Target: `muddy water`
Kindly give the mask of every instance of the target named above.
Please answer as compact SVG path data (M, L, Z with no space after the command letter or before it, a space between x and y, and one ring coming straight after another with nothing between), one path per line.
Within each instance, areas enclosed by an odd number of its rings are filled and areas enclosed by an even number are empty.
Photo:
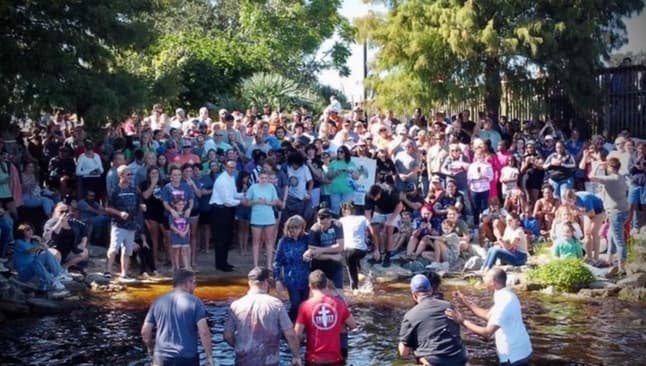
M169 286L157 285L134 288L114 298L97 299L88 308L68 314L39 318L11 320L4 323L0 329L0 365L144 365L149 362L139 336L139 330L147 307L154 298L169 290ZM644 365L643 356L646 345L645 326L646 310L638 304L625 304L614 299L586 300L532 295L522 295L525 319L535 349L533 365ZM348 296L352 311L360 324L360 329L350 334L350 348L349 365L409 365L410 362L399 360L396 353L396 346L399 323L406 310L413 304L404 285L377 286L374 295ZM226 309L231 300L246 293L245 281L228 281L200 286L195 293L207 302L213 336L214 353L221 365L233 365L233 351L222 340L222 331ZM496 361L493 340L486 340L464 333L463 338L470 354L472 365L495 365ZM491 296L483 289L461 288L467 295L475 298L483 305L489 304ZM285 348L283 364L288 365L290 357ZM445 292L449 298L452 288L446 287Z

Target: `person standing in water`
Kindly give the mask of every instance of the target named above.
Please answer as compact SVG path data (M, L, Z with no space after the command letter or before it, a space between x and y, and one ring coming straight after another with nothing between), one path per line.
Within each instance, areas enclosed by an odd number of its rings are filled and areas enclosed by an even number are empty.
M447 309L446 314L448 318L463 326L472 332L484 337L495 335L495 341L498 357L501 365L514 366L528 365L533 350L529 336L522 318L522 311L520 302L517 296L506 286L507 276L505 271L499 268L493 268L487 272L484 278L484 282L488 289L494 291L494 305L489 309L482 308L465 298L461 292L456 292L455 297L465 306L478 317L488 322L485 327L466 319L457 309Z
M207 321L207 313L204 305L200 299L192 294L196 287L195 273L184 269L178 269L173 276L173 291L157 299L148 311L141 330L141 335L149 353L153 358L153 365L200 365L196 339L199 337L206 356L206 365L214 366L210 330ZM153 342L153 331L156 327L156 335Z

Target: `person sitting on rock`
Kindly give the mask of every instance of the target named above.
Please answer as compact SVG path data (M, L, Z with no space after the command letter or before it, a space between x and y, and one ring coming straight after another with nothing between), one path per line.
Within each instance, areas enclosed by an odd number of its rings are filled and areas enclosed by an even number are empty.
M58 253L56 256L64 268L69 268L80 264L88 259L89 255L87 247L87 242L86 225L82 222L72 217L70 211L72 206L60 201L54 209L53 216L44 224L43 240L49 247L55 249ZM78 269L83 273L85 271L82 267Z
M563 259L564 258L579 258L583 257L583 253L582 244L578 239L574 237L575 230L574 226L570 223L564 223L562 231L563 236L557 240L552 248L552 252L554 257Z
M432 263L426 267L433 270L448 270L452 265L456 263L460 253L460 238L458 235L456 228L456 223L445 219L441 224L443 235L435 239L432 245L434 250L432 252L423 252L421 256L432 261Z
M21 223L17 229L14 257L14 268L18 275L19 280L25 282L37 278L39 285L39 289L43 291L52 290L64 290L65 288L61 281L71 281L72 279L62 267L56 257L50 252L48 247L40 243L33 235L33 227L27 223Z
M491 242L495 242L501 238L505 230L505 219L508 215L508 211L504 208L501 208L500 203L497 197L493 197L489 199L489 207L483 211L480 217L479 234L479 242L480 246L485 247L485 240L489 240Z

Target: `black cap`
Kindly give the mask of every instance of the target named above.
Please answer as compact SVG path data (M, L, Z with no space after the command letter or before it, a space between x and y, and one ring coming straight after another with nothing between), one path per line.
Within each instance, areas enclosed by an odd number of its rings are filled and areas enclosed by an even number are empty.
M251 282L252 281L262 282L267 280L271 277L271 273L267 268L263 267L254 267L248 274L248 278Z
M317 211L317 217L322 218L330 217L334 215L333 214L332 211L327 208L322 208Z

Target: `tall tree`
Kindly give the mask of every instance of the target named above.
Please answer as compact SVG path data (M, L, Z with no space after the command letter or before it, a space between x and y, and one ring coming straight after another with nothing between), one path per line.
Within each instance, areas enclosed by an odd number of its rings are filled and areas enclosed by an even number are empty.
M120 111L125 113L141 99L145 90L141 81L115 64L114 49L140 50L149 42L152 35L148 26L139 20L142 13L154 11L153 0L69 1L54 0L48 1L14 0L2 2L0 6L0 94L0 111L7 115L25 112L36 112L53 107L60 107L74 111L89 120L103 119Z
M382 104L388 103L400 110L443 102L450 98L458 99L475 88L484 88L486 109L497 120L500 103L502 77L513 80L531 77L532 72L542 70L568 92L574 102L590 103L592 77L602 58L608 57L609 52L627 42L623 17L641 11L644 5L642 0L577 0L566 2L538 0L479 1L470 0L411 0L407 1L381 1L389 8L386 14L373 13L356 21L358 34L379 48L370 82Z

